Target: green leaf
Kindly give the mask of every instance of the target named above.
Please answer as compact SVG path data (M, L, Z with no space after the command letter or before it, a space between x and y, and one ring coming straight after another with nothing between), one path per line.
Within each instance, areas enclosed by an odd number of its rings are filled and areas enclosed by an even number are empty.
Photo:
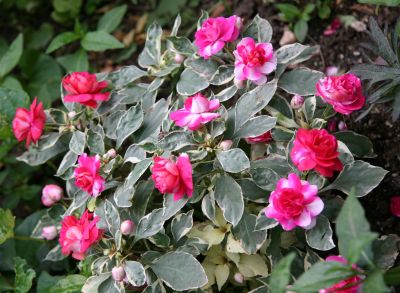
M273 31L271 25L266 19L262 18L258 15L256 15L253 20L246 29L243 34L243 36L247 37L251 37L259 42L268 43L271 41Z
M307 21L303 20L299 20L295 23L294 28L294 33L296 37L299 42L304 42L305 39L307 35L308 29L308 25Z
M75 72L88 71L89 67L88 55L84 49L80 49L75 52L75 53L62 56L61 56L56 59L59 64L68 72Z
M390 268L394 265L397 258L400 252L398 249L398 245L400 245L400 237L391 233L390 235L385 235L373 242L373 246L374 264L379 268L386 270Z
M363 280L362 287L362 292L365 293L375 293L377 292L382 293L391 292L387 286L386 286L382 271L376 270L371 273L370 272L365 280Z
M86 144L86 135L82 132L78 130L77 130L75 131L74 131L71 139L69 145L70 150L76 154L79 155L81 155L84 151Z
M244 204L241 187L233 178L228 175L223 175L216 180L215 191L215 198L223 213L224 218L235 226L238 224L242 216L244 209Z
M62 47L68 44L80 39L80 35L74 32L63 32L55 37L51 42L48 47L46 51L46 54L49 54Z
M234 173L238 173L243 171L246 169L250 168L250 162L248 158L243 150L238 148L228 150L217 153L217 158L220 163L221 164L223 169L227 172Z
M280 4L276 4L276 6L280 11L283 15L284 20L287 21L292 21L294 20L301 15L301 12L297 6L293 4L285 3L278 3Z
M116 147L119 148L126 139L138 129L142 124L144 118L143 116L143 112L140 106L133 106L123 115L118 123L116 130L117 136L117 140Z
M119 49L124 48L124 45L120 42L113 36L104 31L97 31L93 32L88 32L81 41L81 44L84 49L88 51L101 52L110 49Z
M185 131L172 131L160 140L159 145L161 149L172 151L176 151L186 146L192 145L196 145L189 133Z
M316 111L317 101L315 96L313 96L311 97L305 98L305 100L303 106L303 110L306 117L308 123L311 123L314 117L315 111Z
M10 210L4 210L0 208L0 244L4 243L7 239L11 238L15 235L14 234L15 219Z
M289 63L294 60L308 48L310 47L298 43L294 43L294 44L285 45L281 47L276 51L277 61L278 63L282 63L284 64Z
M155 66L159 65L161 56L160 49L161 51L161 45L162 29L157 23L153 23L148 27L147 33L145 47L139 55L138 62L141 67L146 68L151 66Z
M176 87L177 92L182 95L185 96L189 96L194 94L208 87L209 86L209 82L203 77L202 76L191 69L190 68L186 68L182 73Z
M0 79L4 78L18 63L21 57L23 50L23 35L19 34L16 39L12 42L10 46L3 56L1 57L0 62Z
M159 208L161 209L156 209L142 218L140 220L137 226L135 234L135 242L136 242L141 239L147 238L156 234L163 228L164 221L163 220L164 208Z
M278 86L290 94L295 94L303 96L312 95L316 94L316 89L315 85L320 79L324 77L324 74L321 72L304 68L300 68L284 73L279 80Z
M199 288L203 286L207 283L207 277L203 268L199 262L190 254L183 252L169 252L157 259L150 265L155 274L170 287L174 290L178 291L182 291Z
M146 75L146 71L144 71L133 65L129 65L131 66L125 66L114 72L108 75L107 79L110 80L115 88L120 89L124 88L127 85L140 78Z
M349 266L338 262L319 262L314 265L307 271L301 275L290 289L295 292L317 292L319 289L328 288L342 280L344 280L356 274Z
M241 126L235 133L233 137L234 138L242 138L253 137L261 135L275 127L277 119L275 117L271 117L266 115L261 115L263 116L258 116L250 119Z
M175 240L175 242L177 242L190 231L193 226L193 210L189 211L190 212L180 214L174 217L174 218L171 223L171 232Z
M91 129L90 128L87 132L87 144L89 149L92 153L99 154L103 154L105 153L104 138L102 135L96 132L95 132Z
M110 201L106 199L104 205L104 210L105 220L107 224L109 230L112 235L115 236L118 231L120 231L120 224L121 222L118 210Z
M62 141L60 139L55 145L42 151L40 151L34 148L30 148L28 151L24 152L21 156L17 157L17 160L22 161L32 166L35 166L43 164L51 158L67 150L69 146Z
M381 56L387 63L391 65L400 63L399 62L398 57L391 47L389 41L385 36L381 29L379 27L376 21L373 17L370 17L369 21L369 25L371 34L370 35L374 41L378 49L379 56ZM399 5L399 3L396 4Z
M30 100L28 94L21 90L15 90L3 88L0 88L0 116L3 120L3 116L11 125L11 121L15 114L17 108L28 108L30 104Z
M336 222L336 232L338 236L339 253L347 259L350 264L356 263L361 256L364 262L371 264L371 243L376 237L375 233L370 232L369 224L365 216L364 211L361 205L354 195L350 194L345 201Z
M37 288L36 287L37 292L45 293L49 293L51 289L62 277L63 276L53 276L49 275L46 271L42 271L38 279Z
M36 275L35 271L27 266L27 264L26 260L19 257L15 257L14 259L14 263L15 267L14 266L15 274L15 292L18 293L25 293L29 291L32 286L32 282Z
M260 187L265 190L272 191L274 190L278 180L280 179L280 177L273 169L269 168L261 168L255 167L257 168L252 168L250 169L250 173L254 182Z
M144 285L146 281L146 277L144 268L141 263L134 261L126 261L124 267L127 277L128 281L134 286L139 287L137 286L142 286Z
M69 150L65 155L59 166L59 167L57 170L56 176L61 176L65 174L70 167L74 166L75 163L78 157L78 155L71 150Z
M384 277L385 283L389 285L399 285L400 283L400 266L397 266L393 268L388 270L385 274Z
M112 276L110 272L106 272L108 273L100 273L102 274L92 276L88 278L82 288L82 291L80 292L87 293L98 292L99 288L99 286Z
M58 281L54 287L53 286L49 293L74 293L81 292L81 290L86 281L87 278L81 275L75 274L71 274L62 279Z
M295 257L295 253L290 253L279 261L279 263L275 266L274 266L271 274L269 283L270 287L270 292L273 293L283 293L287 292L287 286L289 282L290 278L290 268L293 261Z
M175 51L180 54L190 56L188 55L192 55L195 51L193 46L191 42L188 38L184 37L181 37L171 36L166 39L171 42Z
M118 27L122 20L127 10L127 5L121 5L115 7L102 16L99 21L97 26L97 30L100 31L104 31L108 33L112 32Z
M342 131L334 134L336 138L346 144L346 145L355 156L360 157L365 157L369 158L374 156L373 145L369 138L365 136L359 134L352 131Z
M320 215L317 219L316 225L311 229L306 231L306 238L307 242L312 248L317 249L322 251L326 251L331 249L335 247L332 237L333 233L328 219L324 216Z
M388 172L381 167L373 166L368 163L361 161L356 161L353 163L345 166L333 183L323 189L324 190L336 189L341 191L349 195L352 191L354 187L354 190L356 196L360 197L364 196L373 190L383 179Z
M266 239L267 235L267 230L260 231L256 229L256 221L257 217L255 215L244 212L242 217L238 224L234 227L232 232L236 240L238 240L243 248L247 254L255 254L262 245Z

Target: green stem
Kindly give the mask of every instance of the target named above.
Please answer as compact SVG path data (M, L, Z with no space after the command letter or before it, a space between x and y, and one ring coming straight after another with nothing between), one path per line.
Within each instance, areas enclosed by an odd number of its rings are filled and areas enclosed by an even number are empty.
M35 238L27 236L14 235L14 237L13 237L15 240L28 241L46 242L46 240L37 238Z

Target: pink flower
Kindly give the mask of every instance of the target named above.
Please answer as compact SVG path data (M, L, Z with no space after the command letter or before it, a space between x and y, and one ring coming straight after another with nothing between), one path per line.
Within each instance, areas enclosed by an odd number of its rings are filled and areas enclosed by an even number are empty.
M273 53L273 46L269 43L256 43L251 37L246 37L239 42L236 49L233 53L235 57L235 67L234 72L236 80L250 80L257 85L263 85L267 80L266 75L275 70L277 65L277 60Z
M225 45L226 42L232 42L236 40L239 35L239 31L242 26L242 21L240 17L236 16L232 16L228 18L221 17L213 18L209 18L203 22L202 26L195 34L195 44L199 49L199 55L204 58L207 59L213 55L221 51Z
M216 110L220 107L220 103L218 99L209 100L204 96L199 93L195 95L187 98L184 104L184 108L170 113L170 119L174 121L178 126L183 127L187 126L191 130L195 130L199 129L202 125L215 119L220 117L220 114L210 112Z
M265 132L265 133L258 136L245 138L245 141L249 144L270 143L273 139L270 131Z
M274 218L281 224L283 229L287 231L294 229L297 226L307 229L311 229L316 224L316 216L320 214L323 209L324 205L323 201L317 196L318 189L316 185L311 185L306 181L302 180L294 173L289 173L288 179L282 178L278 182L275 190L271 192L269 199L269 204L265 210L265 215L269 218Z
M124 268L121 266L117 266L119 267L113 267L112 272L112 276L115 281L119 282L123 281L126 275Z
M342 114L348 115L354 111L361 109L364 105L366 100L362 93L361 82L359 78L353 74L346 74L339 76L332 76L326 77L318 81L316 85L317 95L323 98L325 101L333 106L334 110Z
M49 184L45 186L42 191L42 203L46 206L51 206L62 199L63 197L63 189L57 185L53 184Z
M43 227L42 232L42 237L46 239L47 240L53 240L57 235L57 230L55 226L54 225L52 226Z
M176 201L180 199L185 195L191 197L193 193L193 188L192 167L188 155L184 153L185 154L180 154L176 162L170 159L159 157L158 156L153 158L154 164L152 168L152 176L151 176L155 183L155 187L162 193L172 193L174 196L174 200Z
M362 278L361 277L357 275L349 278L345 280L341 281L329 288L319 290L319 293L329 293L333 292L338 293L357 293L361 292L361 286L360 282ZM347 264L347 260L343 257L339 255L340 256L330 256L326 258L326 261L333 262L337 262L345 264ZM358 266L354 265L352 266L354 269Z
M62 81L63 88L69 93L64 97L64 102L76 102L89 107L96 108L97 106L97 101L108 101L111 92L100 92L108 86L107 81L98 82L95 74L91 74L87 72L74 72L65 77Z
M101 239L103 234L103 230L97 228L96 224L101 219L98 217L93 218L93 214L88 212L88 210L86 210L79 220L73 215L64 217L61 228L59 242L62 248L62 253L65 255L69 255L72 251L72 257L76 259L81 260L85 258L85 254L90 247Z
M122 234L124 235L128 235L132 234L135 228L134 222L130 220L126 220L122 222L120 228Z
M337 18L334 18L329 26L323 31L324 36L330 36L336 33L337 30L341 27L341 23L340 19L336 17Z
M99 173L101 165L99 158L96 156L89 157L86 153L80 155L78 161L79 166L74 170L75 180L75 185L87 192L92 196L96 197L104 190L105 184L105 180Z
M17 140L20 141L26 140L26 147L28 148L31 142L36 143L40 138L43 132L46 120L46 116L43 107L42 103L37 103L37 98L35 98L32 103L29 110L24 108L17 108L12 124L13 132Z
M391 197L390 201L391 201L390 209L392 214L397 217L400 217L400 196L393 196L395 197Z
M334 171L340 171L344 168L340 160L339 160L338 146L336 137L328 133L327 129L313 129L309 130L305 129L299 129L296 134L293 144L294 145L290 153L290 156L293 162L300 171L307 171L313 169L325 177L329 177L333 176Z
M336 75L339 71L339 68L335 66L331 65L333 66L330 66L326 67L325 72L326 75L328 76L332 76Z
M303 97L298 95L294 95L291 100L290 104L293 110L294 108L295 110L299 109L303 106L304 102L304 98Z

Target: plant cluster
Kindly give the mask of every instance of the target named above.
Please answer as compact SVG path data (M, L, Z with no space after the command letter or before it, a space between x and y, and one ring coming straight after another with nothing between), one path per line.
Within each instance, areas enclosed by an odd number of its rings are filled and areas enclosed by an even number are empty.
M63 156L55 175L65 181L65 194L58 185L45 186L41 202L50 208L43 212L36 227L31 227L31 236L48 240L53 247L44 258L44 263L59 263L70 257L79 260L79 270L62 278L45 275L39 284L50 284L50 293L82 288L82 292L183 292L268 292L332 292L346 289L367 292L388 292L388 286L396 283L397 269L391 270L397 255L398 236L379 237L371 231L357 197L365 196L380 183L388 171L360 160L375 156L369 138L348 130L330 133L326 128L328 120L339 113L346 115L362 108L365 102L359 78L352 74L325 77L323 73L298 65L313 56L318 48L296 43L276 48L271 45L272 28L268 21L257 15L246 28L238 16L210 18L204 11L198 22L194 42L178 34L181 20L178 16L170 33L166 37L156 22L149 27L145 46L138 59L139 66L127 66L110 73L73 72L62 80L62 101L66 110L44 108L39 96L28 108L18 108L12 122L14 134L19 141L25 141L27 149L18 159L30 165L40 165L56 156ZM15 284L29 289L35 274L17 259ZM1 242L12 240L13 218L9 211L1 210ZM332 254L325 261L321 255Z

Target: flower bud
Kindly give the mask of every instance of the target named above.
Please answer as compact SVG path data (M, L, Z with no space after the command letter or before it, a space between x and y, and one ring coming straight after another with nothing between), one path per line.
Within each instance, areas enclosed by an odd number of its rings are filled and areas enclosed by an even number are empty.
M107 151L106 155L110 158L111 158L111 159L116 157L116 151L115 149L111 149Z
M57 235L57 230L55 226L54 225L52 226L43 227L41 236L47 240L53 240Z
M239 80L235 78L234 81L235 86L239 89L245 88L244 87L244 82L243 80Z
M225 140L220 143L220 148L224 150L229 150L231 147L233 143L233 141L231 140Z
M304 99L303 97L298 95L294 95L291 100L290 104L293 109L300 109L304 103Z
M180 64L184 61L185 57L185 56L178 53L176 53L174 59L176 63Z
M114 280L120 282L124 279L126 274L124 268L121 266L117 266L119 267L113 267L112 272L112 276Z
M333 119L328 120L327 125L327 130L332 133L337 131L337 129L338 123L336 118L331 118Z
M71 119L73 119L76 115L77 113L75 111L71 111L68 113L68 117Z
M244 278L243 274L242 274L238 272L239 273L235 273L234 278L236 282L242 284L244 282Z
M392 196L390 200L391 204L390 205L390 209L392 214L397 217L400 217L400 196Z
M326 75L328 76L332 76L336 75L339 71L339 68L335 66L328 66L325 71Z
M54 203L60 201L63 197L63 189L57 185L53 184L49 184L45 186L42 191L42 201L44 196L45 197L54 202Z
M121 228L121 233L124 235L129 235L133 232L135 227L134 223L130 220L126 220L122 222L121 225L120 230Z
M345 122L344 121L340 121L338 124L338 129L341 131L347 130L347 126Z

